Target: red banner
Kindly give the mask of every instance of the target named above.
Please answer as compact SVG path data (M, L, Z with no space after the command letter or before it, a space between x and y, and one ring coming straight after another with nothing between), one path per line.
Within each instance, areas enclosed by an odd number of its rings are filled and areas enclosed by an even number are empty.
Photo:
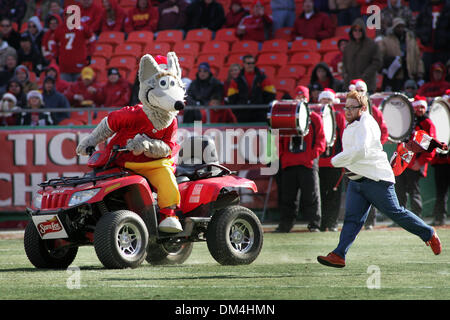
M0 143L2 150L0 158L0 211L22 211L31 205L33 194L39 188L38 184L46 180L62 176L75 176L83 174L90 170L86 165L88 157L76 155L75 150L78 143L84 136L91 132L93 128L79 129L64 128L50 129L27 129L20 130L0 130ZM239 176L247 177L256 181L260 194L256 196L250 195L242 195L241 199L243 204L251 208L262 208L263 206L270 176L266 173L261 174L261 170L271 165L266 157L261 156L267 146L267 129L262 127L243 128L227 127L205 127L198 133L208 135L214 138L218 150L220 162L232 170L239 170ZM196 127L179 127L178 138L179 142L195 132ZM269 207L277 206L276 184L273 179ZM275 167L267 172L274 174L279 169Z

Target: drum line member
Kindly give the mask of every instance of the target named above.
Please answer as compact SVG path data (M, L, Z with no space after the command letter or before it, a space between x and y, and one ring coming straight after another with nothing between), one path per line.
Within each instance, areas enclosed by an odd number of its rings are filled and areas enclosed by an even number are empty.
M436 231L413 213L405 208L399 205L394 187L395 177L386 154L383 150L380 140L381 133L379 127L373 117L366 111L368 107L368 98L357 91L352 91L347 95L345 111L345 116L348 124L344 131L342 139L343 151L331 159L334 167L344 167L348 172L349 182L346 194L346 206L344 223L341 232L338 246L326 256L317 256L318 262L327 266L341 268L346 266L345 258L350 247L363 226L371 206L375 206L384 214L392 219L407 231L420 237L432 250L435 255L441 254L442 246Z
M319 181L318 168L318 156L325 151L326 143L323 127L323 122L321 116L314 112L311 112L310 117L309 133L305 137L295 136L284 136L280 138L281 183L280 222L275 232L280 233L288 233L294 225L297 217L298 207L305 218L309 220L308 229L311 232L319 232L321 214ZM305 87L299 88L296 90L302 94L298 97L304 101L308 102L309 93ZM298 191L300 191L300 199L298 205L296 203Z
M337 232L337 222L341 205L342 184L339 183L343 172L341 168L335 168L331 163L331 158L342 151L342 136L346 123L345 117L341 111L336 111L332 104L339 103L339 99L336 97L336 93L331 88L325 88L319 95L319 103L330 105L335 115L336 127L336 137L333 147L327 147L325 152L319 157L319 176L320 182L321 204L322 217L320 230Z
M431 153L427 151L416 153L403 173L397 177L396 190L400 205L406 206L407 202L408 194L410 198L411 208L420 218L422 215L422 200L419 183L420 179L427 176L428 164L432 161L436 151L434 149ZM426 114L428 107L426 99L427 98L416 95L412 104L414 109L414 129L412 134L409 139L412 139L416 130L423 130L432 137L436 139L436 130L435 126L431 120Z

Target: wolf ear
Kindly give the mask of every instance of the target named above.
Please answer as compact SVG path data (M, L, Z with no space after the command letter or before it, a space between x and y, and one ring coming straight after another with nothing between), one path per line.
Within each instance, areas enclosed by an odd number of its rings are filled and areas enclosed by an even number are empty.
M176 52L169 52L167 55L168 67L168 71L174 74L180 79L181 79L181 74L182 74L178 59L175 53Z
M140 62L139 71L139 82L143 82L147 80L156 74L157 74L161 71L158 65L152 56L148 54L146 54L141 58Z

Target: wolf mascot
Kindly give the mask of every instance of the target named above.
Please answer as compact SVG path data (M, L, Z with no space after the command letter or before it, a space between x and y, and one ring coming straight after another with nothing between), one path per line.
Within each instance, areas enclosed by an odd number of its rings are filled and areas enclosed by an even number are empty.
M176 142L177 120L176 116L184 107L185 90L181 78L181 71L176 54L170 51L166 57L156 55L155 59L149 54L144 55L140 60L139 73L140 88L139 93L139 99L141 103L134 106L127 106L119 110L112 112L100 122L93 132L83 139L77 147L76 152L80 155L87 155L88 148L96 146L115 134L105 149L109 152L113 145L125 146L131 153L124 153L114 162L137 173L147 178L150 183L157 191L161 217L159 229L164 232L174 233L183 231L182 227L175 214L174 209L179 205L180 195L174 173L174 163L172 157L176 154L178 147Z

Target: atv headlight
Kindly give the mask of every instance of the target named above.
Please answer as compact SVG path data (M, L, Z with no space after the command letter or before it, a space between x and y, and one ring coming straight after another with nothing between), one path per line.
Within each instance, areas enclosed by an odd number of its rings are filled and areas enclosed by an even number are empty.
M35 195L33 199L33 206L38 209L41 209L42 199L43 198L42 194L39 194L39 193Z
M69 202L68 206L73 206L87 201L94 197L100 190L102 188L98 188L96 189L91 189L77 192L72 195Z

